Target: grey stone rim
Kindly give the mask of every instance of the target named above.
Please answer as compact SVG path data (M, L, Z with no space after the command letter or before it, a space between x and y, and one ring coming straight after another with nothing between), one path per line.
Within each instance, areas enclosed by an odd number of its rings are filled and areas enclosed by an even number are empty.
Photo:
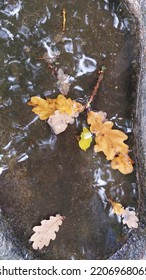
M136 161L136 172L138 191L139 208L138 211L140 214L140 225L137 230L133 230L129 233L129 237L127 241L123 247L113 255L110 259L146 259L146 0L125 0L125 4L138 20L138 28L140 44L140 59L139 63L140 65L138 75L138 80L136 96L136 102L135 111L136 111L134 123L135 123L134 128L135 147L134 149Z

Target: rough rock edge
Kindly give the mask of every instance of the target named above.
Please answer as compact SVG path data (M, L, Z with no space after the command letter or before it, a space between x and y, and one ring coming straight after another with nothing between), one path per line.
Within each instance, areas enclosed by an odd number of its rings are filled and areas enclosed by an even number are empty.
M146 101L146 90L145 92L146 86L146 0L125 0L126 5L127 5L131 12L135 15L138 20L139 24L140 45L141 49L140 62L140 70L138 78L138 82L136 102L136 118L134 130L135 141L136 145L135 149L136 159L136 169L137 167L136 173L138 186L139 204L139 211L140 215L141 223L140 227L136 230L132 230L128 237L126 242L121 249L117 251L114 255L109 258L111 260L120 260L125 259L129 260L142 259L146 259L146 198L146 146Z

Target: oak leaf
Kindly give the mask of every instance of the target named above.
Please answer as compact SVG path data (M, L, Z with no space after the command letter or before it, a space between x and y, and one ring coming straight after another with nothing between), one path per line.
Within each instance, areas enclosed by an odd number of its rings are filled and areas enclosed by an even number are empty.
M123 224L128 224L126 225L130 228L138 228L138 222L139 220L135 213L135 211L131 211L127 208L125 209L124 210L122 214L123 220Z
M69 75L65 74L64 73L62 69L60 68L59 68L57 77L58 81L57 82L59 89L60 92L65 96L68 94L70 86L69 79Z
M96 135L95 140L94 152L100 152L102 151L106 156L107 161L108 160L112 160L111 167L114 169L119 169L120 172L124 174L128 174L132 172L133 170L133 165L132 167L133 162L131 158L128 156L129 150L129 149L128 145L123 142L128 138L126 134L121 131L114 129L113 128L113 122L109 121L106 120L106 113L102 112L98 112L98 113L91 111L88 113L87 120L88 124L90 124L90 131Z
M69 116L74 117L78 117L79 113L83 111L85 108L82 104L73 100L65 98L63 95L59 94L57 98L56 99L52 99L48 98L46 100L37 96L31 97L31 99L27 104L34 107L32 110L33 112L39 116L41 120L45 120L49 118L52 114L53 115L56 110L59 110L61 114L62 113L67 113Z
M102 125L106 120L106 118L107 114L101 111L97 112L89 111L89 113L87 115L87 121L89 125L90 123L90 131L96 135L100 130L101 132ZM111 124L112 125L113 125L112 121Z
M123 206L119 203L118 202L114 202L111 200L109 200L112 206L112 209L115 214L120 215L122 214L124 210Z
M127 174L131 173L133 170L133 163L134 163L132 159L127 155L129 154L124 154L120 153L119 155L114 158L111 162L111 166L113 169L117 169L122 173L126 175Z
M107 126L106 123L102 125L101 132L99 132L95 138L96 145L94 147L95 152L98 152L103 151L106 156L107 160L111 160L114 159L115 155L117 155L119 152L128 153L128 145L126 145L123 141L127 139L127 136L122 132L121 131L112 129Z
M66 113L71 116L74 117L78 117L79 113L83 111L85 107L80 103L73 100L69 98L65 98L63 95L59 94L56 100L56 109L57 109L62 113Z
M52 115L56 109L56 100L54 99L49 99L49 98L46 100L37 96L33 96L32 98L31 96L31 99L27 104L34 107L32 110L34 113L38 115L41 120L45 120L49 118L51 114Z
M58 50L53 51L50 47L48 47L48 51L44 53L43 58L44 60L50 64L54 63L57 59L59 57L60 53Z
M33 230L35 233L31 236L30 241L34 242L33 243L32 245L33 249L41 249L45 246L48 246L51 240L55 240L56 236L56 232L60 231L59 230L59 226L63 224L62 223L64 219L64 217L59 214L55 215L57 216L51 216L49 220L42 220L40 226L35 226L33 229Z
M92 141L92 135L88 128L84 127L80 137L81 137L80 141L79 142L79 146L82 150L86 151L90 146Z
M66 113L60 113L60 111L58 110L56 110L53 115L52 114L48 120L48 123L51 127L53 130L55 134L59 134L64 131L65 131L68 125L69 124L73 124L74 122L74 118L70 116Z

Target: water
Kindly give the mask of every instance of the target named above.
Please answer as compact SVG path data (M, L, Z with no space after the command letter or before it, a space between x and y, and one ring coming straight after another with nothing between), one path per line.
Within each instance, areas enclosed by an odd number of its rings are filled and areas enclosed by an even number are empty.
M128 134L130 149L133 145L133 136L134 100L136 65L138 60L137 43L135 29L136 23L123 2L116 1L76 1L59 1L54 1L1 1L0 8L0 90L1 96L0 101L1 117L0 158L1 162L0 169L1 178L0 191L0 200L1 212L11 229L11 234L17 241L26 259L26 250L35 259L100 259L107 258L119 248L125 240L128 230L112 213L106 198L110 198L121 203L126 207L137 209L137 191L135 173L128 175L123 175L111 169L110 164L101 153L95 155L92 147L85 152L79 149L76 138L80 133L82 126L86 121L86 117L83 113L77 120L75 124L68 127L66 131L58 136L54 135L46 122L40 121L27 104L31 97L35 95L45 97L56 98L58 94L58 87L55 79L44 61L36 59L43 56L46 50L52 55L58 54L58 67L70 76L71 82L69 97L84 102L90 94L96 82L98 69L104 64L107 68L105 77L92 105L93 109L107 112L108 119L113 121L116 127ZM50 215L54 215L59 213L66 217L54 243L41 251L33 251L29 241L33 226L39 224L42 219L48 219ZM66 31L62 33L62 8L66 8Z

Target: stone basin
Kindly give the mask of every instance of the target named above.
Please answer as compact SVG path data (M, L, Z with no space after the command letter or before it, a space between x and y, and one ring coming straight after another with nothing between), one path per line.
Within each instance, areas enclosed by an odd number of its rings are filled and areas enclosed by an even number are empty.
M145 90L146 86L146 5L145 0L128 0L124 3L131 13L137 20L137 35L139 43L139 64L137 74L137 88L136 88L134 109L136 113L134 115L134 149L138 195L138 212L140 221L138 229L131 229L128 233L124 241L115 246L115 237L105 212L102 212L102 204L96 193L88 192L88 187L90 187L90 168L92 167L87 159L91 153L78 157L78 150L74 140L75 130L70 128L65 136L60 136L60 143L57 142L59 154L52 153L48 154L44 152L42 164L44 174L44 178L40 169L40 161L32 159L28 169L22 161L21 166L17 166L15 158L9 161L9 172L3 177L2 182L5 194L1 188L0 193L1 198L0 203L2 207L0 223L1 227L0 236L1 247L0 252L0 259L51 259L51 253L47 251L40 253L34 253L29 245L25 246L28 242L28 232L24 233L29 224L31 229L32 223L31 217L34 216L34 223L40 223L40 218L45 219L47 211L51 214L55 214L58 209L63 212L66 217L68 214L68 209L70 209L70 217L72 220L72 225L68 229L64 228L72 240L68 239L62 233L51 248L53 253L53 257L57 259L59 255L57 253L59 242L64 241L64 245L60 250L59 254L65 258L71 258L66 254L67 248L72 253L73 259L76 258L74 251L81 243L84 248L83 253L76 255L81 259L85 259L85 250L87 259L146 259L146 202L146 160L146 149L145 145L146 141L146 94ZM66 175L64 175L62 168L62 157L63 151L67 148L69 153L71 146L74 151L74 155L72 159L66 154L64 158L66 169ZM27 108L26 110L18 100L18 105L22 111L18 116L24 124L27 117ZM46 177L47 173L50 180L50 199L48 205L45 204L44 191L48 196ZM6 138L11 129L10 125L7 121L7 115L3 115L3 123L6 128L4 132ZM21 66L15 64L11 71L16 75L16 79L21 80L20 74L21 70ZM74 246L74 233L76 230L76 217L78 218L77 223L80 230L80 236L78 241ZM38 127L33 129L34 136L38 128L46 138L47 130L41 122ZM33 169L35 176L36 189L33 189L33 179L29 170ZM98 236L105 236L104 243L96 239L95 230ZM86 224L89 220L94 231L90 231ZM100 213L100 220L95 223L96 217L95 213ZM36 138L31 137L30 141L35 145ZM75 180L75 183L70 185L70 190L66 184ZM57 193L55 193L54 184L58 185ZM90 244L90 240L95 243L95 249ZM21 30L21 32L27 36L27 30ZM63 189L66 193L68 200L63 196ZM100 254L96 253L96 248L100 248ZM74 166L73 171L71 166L78 162L78 166ZM52 143L56 142L56 138L51 138ZM35 158L37 155L38 151L34 149ZM36 200L31 199L35 194ZM45 187L40 190L40 185ZM27 208L30 213L25 213ZM69 135L71 139L68 145ZM17 212L17 218L13 218ZM23 235L23 243L20 237ZM113 254L110 246L113 246ZM51 167L52 158L54 163ZM57 177L54 170L57 170ZM86 214L86 221L83 219ZM48 155L52 157L50 161ZM44 205L42 210L40 205ZM106 235L106 230L108 233L108 238ZM79 184L82 180L82 186ZM77 216L80 211L80 217ZM89 219L91 214L93 218ZM80 185L80 193L78 190ZM69 225L69 218L67 221ZM14 226L12 226L14 220Z

